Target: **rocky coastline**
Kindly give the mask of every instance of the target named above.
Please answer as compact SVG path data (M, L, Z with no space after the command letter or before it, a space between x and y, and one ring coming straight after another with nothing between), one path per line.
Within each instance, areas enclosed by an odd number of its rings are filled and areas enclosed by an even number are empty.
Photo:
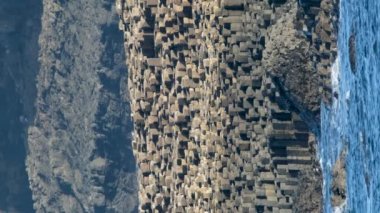
M322 208L321 173L316 156L316 138L319 134L320 101L331 103L330 68L337 55L336 42L337 36L338 2L330 0L314 1L166 1L162 2L150 1L135 2L119 0L117 5L121 20L119 26L124 32L132 110L135 125L133 143L134 152L140 172L140 211L174 211L178 212L197 211L289 212L295 211L320 212ZM310 202L298 198L299 187L306 187L312 198Z
M126 0L78 1L56 0L31 1L15 0L16 4L0 2L7 21L0 21L0 95L5 104L0 106L0 113L4 119L0 121L0 191L0 212L95 212L290 212L322 212L322 177L316 150L320 128L320 102L331 103L332 95L330 69L337 56L339 0L206 0L142 0L136 1ZM343 177L337 175L332 190L337 193L333 204L341 205L344 194ZM29 12L20 17L4 12L26 10L15 4L30 8ZM343 159L336 168L337 174L344 169ZM355 44L350 41L351 55L355 55ZM355 67L354 57L350 57L351 67ZM15 36L16 29L22 29L19 35Z

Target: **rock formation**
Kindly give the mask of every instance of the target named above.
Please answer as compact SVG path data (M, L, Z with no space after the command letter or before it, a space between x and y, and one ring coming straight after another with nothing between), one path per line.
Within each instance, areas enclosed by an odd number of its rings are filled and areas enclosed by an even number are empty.
M352 34L349 39L348 43L349 49L349 57L350 67L352 72L356 72L356 47L355 36L356 35Z
M347 147L345 147L341 152L339 156L339 157L335 163L332 173L333 182L331 187L331 191L333 192L332 200L332 205L336 207L340 206L345 202L346 196L346 165Z
M124 33L129 75L128 83L134 124L133 148L139 169L139 185L140 211L177 212L291 212L294 205L294 193L299 185L301 171L311 171L318 169L315 159L314 136L310 129L317 131L319 106L322 93L328 92L326 77L334 55L335 42L330 13L332 1L287 2L283 1L232 0L214 1L180 0L168 1L145 0L139 1L117 0L117 9L121 18L119 26ZM320 209L321 190L313 203L313 209ZM313 182L319 185L321 176L311 172Z
M314 132L318 132L321 95L329 102L331 99L331 87L330 74L329 70L337 55L336 44L337 40L336 36L337 30L333 23L337 16L333 9L337 2L325 0L321 2L320 8L315 5L311 6L309 5L298 8L294 7L287 13L283 13L281 18L277 20L275 24L271 26L268 32L268 41L265 49L263 62L268 74L274 78L277 85L300 113L302 118L308 121L309 125L313 128Z
M299 181L297 189L295 190L293 212L299 212L318 213L323 212L323 203L321 197L322 186L323 184L322 171L319 167L319 161L312 162L312 167L302 170L299 175ZM310 140L310 146L312 147L311 152L316 153L315 148L316 150L316 141Z
M28 146L27 169L36 212L131 212L137 207L137 192L135 170L135 165L130 147L128 129L132 128L128 120L129 111L127 106L124 79L126 75L126 68L123 62L122 36L118 31L116 14L113 1L52 1L43 1L42 30L39 41L41 67L37 77L37 87L36 116L28 132Z
M115 0L92 1L42 0L15 0L0 2L0 16L8 21L0 21L0 97L4 104L0 105L0 189L0 212L99 212L282 212L321 212L321 176L315 150L319 127L319 105L321 101L329 102L331 96L330 67L336 56L337 0ZM22 15L15 15L21 9L29 12Z

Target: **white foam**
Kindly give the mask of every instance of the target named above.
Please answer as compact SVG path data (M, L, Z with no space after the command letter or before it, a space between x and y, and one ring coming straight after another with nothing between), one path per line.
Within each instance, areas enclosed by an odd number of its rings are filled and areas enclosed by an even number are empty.
M338 57L337 57L333 64L333 66L331 68L331 80L332 88L333 92L338 92L339 88L339 84L340 70L340 65Z
M332 94L333 104L332 102L332 107L335 111L337 109L339 101L338 102L339 94L339 90L340 72L340 66L339 57L337 57L333 64L331 68L331 77Z
M343 213L347 212L346 209L347 200L345 200L340 206L334 207L333 212L334 213Z
M351 95L350 94L350 90L349 90L347 91L346 91L345 95L345 99L346 103L349 103Z

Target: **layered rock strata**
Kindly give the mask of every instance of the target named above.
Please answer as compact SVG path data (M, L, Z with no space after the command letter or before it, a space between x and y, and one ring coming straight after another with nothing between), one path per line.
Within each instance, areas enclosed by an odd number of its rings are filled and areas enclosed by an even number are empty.
M218 1L176 0L143 0L139 1L117 0L117 8L121 18L119 26L124 32L129 74L128 82L134 125L133 148L139 169L139 187L140 211L181 212L292 212L294 204L294 193L299 185L301 171L307 171L320 181L321 177L313 173L319 168L315 161L315 139L306 122L315 129L321 94L324 90L318 65L323 64L325 58L317 58L319 54L323 55L327 42L322 38L324 46L315 51L316 60L311 52L317 39L318 19L324 11L319 1L311 1L307 4L281 1L230 0ZM299 57L288 70L269 69L279 67L277 61L288 60L293 50L301 50ZM314 203L311 211L320 211L321 190L313 195ZM296 79L297 75L308 76L306 72L315 73L309 78ZM293 80L306 83L295 89ZM303 120L305 112L311 112L311 118ZM289 37L282 33L289 29ZM299 91L307 87L306 93ZM300 41L297 34L303 34ZM304 82L312 78L313 82ZM288 94L295 94L295 99ZM275 41L284 38L280 43Z

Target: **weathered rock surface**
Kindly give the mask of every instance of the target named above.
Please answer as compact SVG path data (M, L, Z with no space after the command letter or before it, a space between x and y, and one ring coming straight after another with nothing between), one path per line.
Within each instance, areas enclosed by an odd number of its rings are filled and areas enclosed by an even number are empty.
M310 1L305 5L290 1L218 1L154 1L146 0L138 2L119 0L117 6L121 18L120 27L124 32L127 61L129 68L129 85L134 125L133 150L140 170L139 177L140 211L207 212L293 212L295 193L301 182L309 188L313 202L304 204L302 209L319 211L322 197L320 173L314 172L318 167L313 149L315 142L311 127L317 134L318 126L317 118L321 97L320 90L326 90L318 80L323 70L325 76L333 57L328 50L335 42L321 40L319 49L313 46L318 34L314 29L320 26L317 20L324 11L320 6L320 1ZM308 180L302 179L302 171L310 175ZM309 51L316 48L315 53Z
M299 182L297 190L295 192L294 204L293 211L297 213L301 213L305 212L312 213L318 213L323 212L323 199L321 199L322 187L322 171L319 165L318 159L314 159L313 166L300 172L299 177ZM316 142L311 140L312 151L313 155L316 155Z
M319 116L320 97L319 86L319 75L311 59L313 55L313 49L310 41L307 37L308 32L305 23L305 19L300 19L297 15L302 16L303 9L293 5L289 5L291 8L288 13L283 13L280 19L277 20L276 24L272 25L268 31L268 41L263 56L264 67L277 84L277 86L283 90L283 94L295 105L298 110L306 116L314 117ZM291 4L297 4L295 2Z
M319 75L319 90L321 94L320 98L327 104L332 104L332 97L331 66L335 61L337 57L337 42L339 19L339 0L322 0L320 4L320 10L318 14L315 18L316 23L313 34L312 39L313 49L314 47L316 51L314 56L313 54L314 68L315 66Z
M321 99L326 102L331 102L331 87L330 74L329 70L336 57L336 40L337 30L336 23L338 14L336 10L338 2L334 0L324 0L320 2L315 1L314 4L303 2L296 7L294 2L286 5L291 8L288 13L282 13L280 18L268 31L268 39L266 47L264 51L264 67L283 93L315 132L318 132L320 117L319 119Z
M346 163L347 147L345 147L341 152L339 157L336 162L333 168L332 175L333 180L331 188L331 190L333 194L331 202L333 206L337 207L342 205L345 201L346 197Z
M29 153L27 159L27 169L36 212L131 212L137 207L137 188L134 162L129 137L131 125L128 119L129 110L126 102L124 77L126 73L126 68L123 62L122 36L118 31L116 14L113 1L55 1L47 0L43 1L42 30L39 41L41 50L39 59L41 66L37 79L36 116L28 132L28 143Z
M5 102L0 107L2 118L0 125L0 191L0 212L126 212L139 211L178 212L319 212L321 208L321 174L315 158L315 136L318 120L320 99L330 99L329 68L336 55L336 0L295 1L275 0L264 1L248 0L201 1L197 0L140 1L118 0L115 8L112 0L90 1L43 0L42 5L18 0L31 10L27 18L9 14L9 22L0 22L0 98ZM36 42L39 15L32 11L41 10L43 6L42 29L39 42L41 67L37 76ZM133 160L130 133L132 126L129 120L130 111L134 119L133 151L137 162ZM117 26L116 9L121 17L119 26L124 32L124 44ZM129 67L127 91L127 76L123 52L123 46L127 52L126 60ZM29 191L25 171L25 152L29 179ZM20 28L25 29L19 38L13 33ZM301 189L309 199L299 199ZM338 182L333 190L344 191ZM35 204L32 211L31 195ZM21 9L11 6L15 12ZM8 45L10 40L17 45ZM137 179L136 162L139 169Z

